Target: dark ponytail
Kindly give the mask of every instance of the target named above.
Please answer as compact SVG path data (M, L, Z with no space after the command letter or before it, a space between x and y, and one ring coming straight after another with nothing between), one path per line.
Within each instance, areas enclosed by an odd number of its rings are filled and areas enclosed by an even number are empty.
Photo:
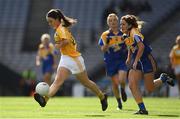
M58 19L61 23L63 20L63 25L64 27L68 27L74 24L75 22L76 24L76 20L65 16L60 10L61 9L52 9L47 13L46 17L50 17L54 19Z

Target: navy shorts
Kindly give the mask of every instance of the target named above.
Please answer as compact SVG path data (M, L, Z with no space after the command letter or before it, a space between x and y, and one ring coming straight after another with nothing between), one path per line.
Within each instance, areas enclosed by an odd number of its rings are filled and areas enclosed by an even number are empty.
M148 73L156 71L154 70L157 69L157 65L155 60L151 54L148 55L150 56L143 57L139 60L141 61L138 61L138 63L136 69L140 70L144 73Z
M117 72L121 70L124 71L128 71L128 69L126 65L125 61L119 60L115 60L117 61L113 61L106 63L106 69L107 75L111 77L116 74L119 73Z

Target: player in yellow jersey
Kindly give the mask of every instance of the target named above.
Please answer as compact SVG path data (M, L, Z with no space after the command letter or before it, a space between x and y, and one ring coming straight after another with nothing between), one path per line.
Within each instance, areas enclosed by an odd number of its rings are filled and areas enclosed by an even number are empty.
M50 85L51 83L51 78L53 73L56 68L56 53L54 45L51 43L50 42L50 35L46 33L42 35L41 38L41 42L38 48L38 50L36 58L36 66L40 66L42 63L43 82L44 81Z
M104 112L106 110L108 106L107 101L107 95L102 93L102 92L93 81L89 80L85 67L84 60L80 52L77 51L76 47L77 45L75 40L70 31L70 27L77 22L77 21L71 18L67 17L58 9L52 9L47 13L46 17L47 21L49 24L55 31L54 37L55 41L55 47L59 49L61 53L61 57L59 65L57 69L57 73L54 81L50 87L49 93L48 96L43 97L36 93L34 95L35 100L39 103L41 107L44 107L50 97L54 96L60 87L69 76L71 73L75 75L78 80L86 87L88 88L93 92L99 97L101 103L102 109Z
M176 43L171 50L170 55L169 53L170 61L171 65L173 70L174 70L174 73L176 77L178 84L179 96L180 98L180 36L179 34L176 38Z

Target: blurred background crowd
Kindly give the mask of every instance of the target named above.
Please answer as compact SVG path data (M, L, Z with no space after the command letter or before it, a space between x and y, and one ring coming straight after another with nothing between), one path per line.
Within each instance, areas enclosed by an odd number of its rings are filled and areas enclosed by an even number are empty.
M1 17L0 22L0 91L0 96L28 96L32 95L35 85L42 80L42 76L40 68L35 66L35 58L37 54L38 45L40 42L40 38L43 33L50 33L52 38L51 40L53 43L53 35L54 31L50 30L45 18L46 13L53 8L58 8L62 10L65 15L78 19L78 23L72 29L73 34L78 44L78 48L81 52L85 60L86 67L91 80L95 81L102 90L106 90L110 94L112 94L110 81L106 75L103 60L103 56L97 43L102 31L107 30L106 21L107 15L112 12L117 14L120 17L126 14L134 14L147 23L143 26L142 32L153 48L153 52L159 68L157 74L157 78L161 72L166 72L174 77L173 71L171 68L169 60L169 53L175 42L176 37L180 32L180 0L0 0L0 13ZM92 95L88 90L81 86L77 80L74 80L74 77L70 77L70 79L66 81L56 95L67 96L88 96ZM159 88L157 92L152 94L152 96L177 96L178 94L177 87L171 88L167 87ZM143 95L147 95L145 91ZM131 95L129 90L128 95Z

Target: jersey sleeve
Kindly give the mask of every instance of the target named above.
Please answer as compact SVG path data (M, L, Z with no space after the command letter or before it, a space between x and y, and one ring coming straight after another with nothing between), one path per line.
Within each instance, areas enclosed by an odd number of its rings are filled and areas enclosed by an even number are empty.
M107 40L107 36L108 32L106 31L107 32L103 32L100 39L99 40L98 45L100 45L101 46L106 44Z
M38 48L38 50L37 55L42 56L42 51L44 47L41 43Z
M138 35L136 33L134 36L134 42L135 40L138 44L138 42L143 42L142 38Z
M67 31L68 32L67 28L63 27L59 27L56 31L54 38L55 36L55 42L56 42L60 41L64 39L69 39L67 33L68 35Z
M41 49L43 48L43 45L41 43L38 48Z
M103 46L104 44L102 39L100 38L98 42L98 45Z
M51 43L49 44L50 50L50 51L53 55L55 51L55 48L53 44Z

